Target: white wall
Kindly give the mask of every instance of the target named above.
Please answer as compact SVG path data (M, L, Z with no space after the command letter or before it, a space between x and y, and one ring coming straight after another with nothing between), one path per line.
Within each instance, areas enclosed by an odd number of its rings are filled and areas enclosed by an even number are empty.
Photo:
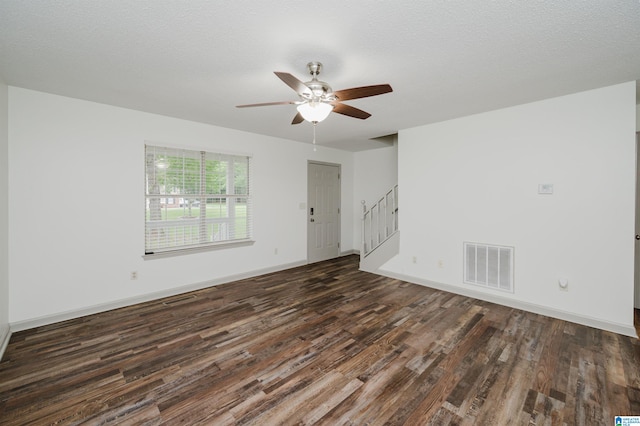
M356 152L354 156L354 166L355 174L353 188L354 186L353 207L355 213L353 226L354 234L353 240L355 248L360 249L362 229L361 216L362 218L362 206L361 201L364 200L369 208L391 188L398 183L398 150L397 143L391 146L364 151Z
M9 226L8 211L8 103L8 88L0 78L0 357L8 340L9 332L9 306L8 243Z
M623 84L401 131L399 137L399 173L401 224L400 254L384 266L385 273L429 285L442 285L456 292L498 301L628 334L633 334L633 311L635 175L635 82ZM463 283L463 241L515 246L515 290L513 294L488 290ZM540 183L554 184L554 195L538 195L537 188ZM559 291L558 278L569 279L569 291Z
M353 250L353 153L321 147L314 154L311 145L283 140L17 88L9 86L9 225L12 231L9 237L10 322L25 324L43 318L45 322L103 305L249 272L276 269L306 262L306 209L300 209L300 203L306 203L306 173L308 159L342 165L342 251ZM254 161L255 245L162 259L144 261L144 141L215 151L252 154ZM138 271L138 281L129 280L131 271Z

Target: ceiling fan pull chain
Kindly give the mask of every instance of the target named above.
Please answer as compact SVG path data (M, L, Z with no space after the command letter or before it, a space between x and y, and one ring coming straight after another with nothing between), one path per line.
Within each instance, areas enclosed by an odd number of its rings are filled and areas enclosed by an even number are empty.
M313 122L313 151L316 152L316 128L317 122Z

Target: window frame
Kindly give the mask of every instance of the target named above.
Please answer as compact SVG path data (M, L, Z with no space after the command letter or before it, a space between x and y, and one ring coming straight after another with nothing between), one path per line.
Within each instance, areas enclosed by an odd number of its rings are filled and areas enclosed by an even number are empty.
M184 147L173 147L147 142L144 147L144 202L145 206L144 233L144 260L189 254L198 252L250 245L254 243L253 237L252 176L253 157L247 154L216 152ZM186 183L182 181L182 187L176 191L176 187L157 183L160 175L158 171L158 152L167 157L196 160L199 167L196 174L192 173L191 178L197 175L195 192L188 191L184 192ZM179 208L186 209L186 199L190 200L188 207L191 213L193 200L198 200L198 216L188 216L188 220L198 220L191 223L182 221L186 218L169 219L167 212L168 205L164 205L165 218L162 217L163 200L167 203L170 199L179 204ZM182 232L183 238L188 233L189 243L177 244L167 243L163 245L160 237L149 236L153 229L167 230L167 234ZM246 204L244 236L240 238L228 238L229 234L233 235L237 226L236 205L239 199L244 199ZM236 193L236 165L246 163L243 175L245 191ZM224 190L221 186L215 193L208 189L207 182L221 177L225 179ZM212 170L207 172L207 164L211 165L211 161L226 163L222 175ZM217 204L226 211L226 215L218 217L211 215L208 206ZM182 169L178 167L171 168L169 173L165 172L163 180L166 184L169 175L178 171L185 175L186 169L183 161ZM223 234L228 237L216 240L215 229L217 224L219 235ZM196 242L192 241L194 237L194 225L198 225L195 234ZM154 221L149 218L155 214L159 215ZM212 225L211 236L208 229ZM150 167L154 167L153 171L149 173ZM165 241L172 238L165 236ZM158 209L152 213L152 208Z

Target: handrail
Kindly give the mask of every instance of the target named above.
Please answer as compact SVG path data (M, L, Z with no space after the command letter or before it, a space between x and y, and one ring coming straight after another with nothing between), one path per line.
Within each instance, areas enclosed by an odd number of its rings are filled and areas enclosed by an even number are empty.
M396 185L377 201L368 209L367 208L364 200L361 202L363 207L362 226L362 257L365 257L379 246L386 240L398 231L398 185Z

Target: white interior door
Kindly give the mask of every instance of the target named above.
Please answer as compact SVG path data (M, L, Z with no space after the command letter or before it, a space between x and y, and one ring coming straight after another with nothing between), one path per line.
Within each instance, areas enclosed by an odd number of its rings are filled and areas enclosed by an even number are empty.
M636 234L635 239L635 265L634 269L635 273L634 286L635 290L634 307L640 309L640 145L640 133L636 133L636 153L637 157L636 166L636 201L635 220L636 218L635 230Z
M308 245L308 262L311 263L334 258L340 255L340 165L313 163L309 162L308 167L308 201L307 205Z

